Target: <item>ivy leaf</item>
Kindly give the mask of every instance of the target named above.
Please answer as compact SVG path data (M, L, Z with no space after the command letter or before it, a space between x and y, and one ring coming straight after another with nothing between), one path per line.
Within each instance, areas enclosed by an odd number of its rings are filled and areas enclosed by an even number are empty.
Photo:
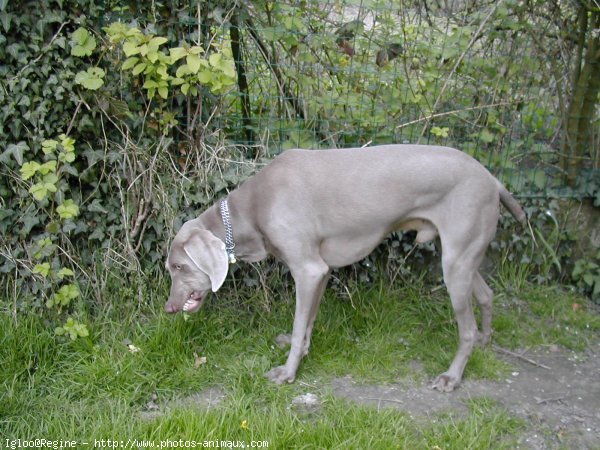
M22 180L26 181L32 177L36 174L40 167L40 164L34 161L30 162L27 162L22 165L20 169L21 175Z
M81 85L90 90L96 90L100 88L104 83L103 79L105 75L105 71L100 68L94 67L84 71L82 71L76 74L75 81L76 83Z
M96 47L96 41L94 37L84 28L80 27L71 35L71 55L79 57L90 56Z
M70 152L74 151L75 147L74 148L75 141L74 139L69 137L65 134L61 134L58 139L61 139L61 145L65 151Z
M45 155L47 155L53 153L56 149L58 145L58 141L54 140L44 140L42 143L42 150Z
M64 277L69 276L74 276L74 272L70 269L66 268L63 268L59 270L57 274L57 277L62 280Z
M41 165L39 165L38 170L42 175L48 175L48 174L56 172L56 169L57 163L55 160L51 160Z
M431 134L432 134L438 137L448 137L449 128L447 127L439 127L435 126L431 128Z
M58 160L62 162L71 163L75 160L75 156L74 152L60 152L58 156Z
M46 183L40 182L42 183L37 183L32 186L29 190L29 191L36 200L41 201L47 197L49 191L47 186Z
M29 146L23 141L21 141L16 144L9 144L4 152L0 156L0 162L4 162L7 163L11 155L19 165L23 165L23 157L24 151L29 150Z
M39 274L43 276L44 278L48 276L50 271L50 263L46 262L44 263L36 264L32 270L33 274Z
M58 213L60 218L64 220L67 219L71 219L79 215L79 208L77 204L71 199L67 199L60 205L56 208L56 212Z

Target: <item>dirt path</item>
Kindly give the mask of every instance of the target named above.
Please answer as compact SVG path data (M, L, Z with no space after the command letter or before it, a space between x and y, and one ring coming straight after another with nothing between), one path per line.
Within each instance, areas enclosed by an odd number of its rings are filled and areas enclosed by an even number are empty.
M491 381L465 380L459 389L452 393L444 394L432 390L425 384L362 385L354 382L350 377L335 379L332 385L335 395L360 403L374 405L380 408L395 408L408 412L412 417L428 419L445 410L459 416L467 413L466 399L477 397L487 397L496 400L510 412L527 421L529 426L521 438L518 448L531 449L550 449L559 447L573 449L600 449L600 343L583 354L577 354L554 348L527 352L523 355L539 365L534 364L510 355L500 354L513 368L511 374L502 381Z

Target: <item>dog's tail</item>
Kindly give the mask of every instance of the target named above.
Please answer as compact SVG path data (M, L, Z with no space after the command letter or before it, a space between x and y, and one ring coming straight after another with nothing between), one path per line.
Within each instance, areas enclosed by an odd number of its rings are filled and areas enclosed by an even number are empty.
M518 221L523 225L527 225L527 219L526 214L520 205L509 192L500 181L496 180L498 185L500 200L504 206L515 218Z

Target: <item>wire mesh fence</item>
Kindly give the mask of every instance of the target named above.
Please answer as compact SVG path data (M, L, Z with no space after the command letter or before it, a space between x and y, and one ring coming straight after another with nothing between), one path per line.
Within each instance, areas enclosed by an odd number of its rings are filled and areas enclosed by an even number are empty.
M577 179L569 185L565 182L563 165L565 105L569 91L560 84L567 82L572 61L565 44L550 58L544 46L557 30L554 21L541 22L534 12L518 8L517 2L431 2L330 0L317 2L261 2L185 1L154 4L142 20L138 10L107 5L106 21L121 20L151 31L159 30L172 40L201 46L208 54L217 43L227 48L235 62L235 83L228 91L216 94L205 86L194 99L172 99L169 107L189 132L178 135L180 141L192 135L218 129L229 142L247 146L249 156L273 155L290 148L358 147L390 143L416 143L454 146L476 157L521 196L586 196L597 188L599 176L598 121L592 122L588 153L579 156Z

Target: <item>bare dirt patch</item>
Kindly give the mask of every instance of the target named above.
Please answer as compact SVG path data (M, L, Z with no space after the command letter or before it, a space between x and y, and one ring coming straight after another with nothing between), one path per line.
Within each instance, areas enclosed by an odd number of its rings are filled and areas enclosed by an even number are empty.
M523 359L504 354L498 355L514 368L509 375L500 381L474 380L466 379L456 391L445 394L431 390L428 384L411 381L385 385L373 385L359 384L350 377L337 378L332 382L333 394L358 403L373 405L379 408L396 408L406 412L414 418L435 421L440 412L460 417L467 413L467 399L486 397L496 401L511 413L525 420L528 424L527 431L520 437L519 448L532 449L572 448L577 449L600 449L600 343L584 353L574 353L551 347L525 352L524 356L539 364L535 365Z
M172 400L163 405L157 404L158 398L155 394L151 396L150 400L145 406L145 410L140 412L142 419L150 421L163 416L167 412L173 409L187 408L191 409L206 410L217 407L226 398L226 394L220 389L215 387L211 387L186 397Z

